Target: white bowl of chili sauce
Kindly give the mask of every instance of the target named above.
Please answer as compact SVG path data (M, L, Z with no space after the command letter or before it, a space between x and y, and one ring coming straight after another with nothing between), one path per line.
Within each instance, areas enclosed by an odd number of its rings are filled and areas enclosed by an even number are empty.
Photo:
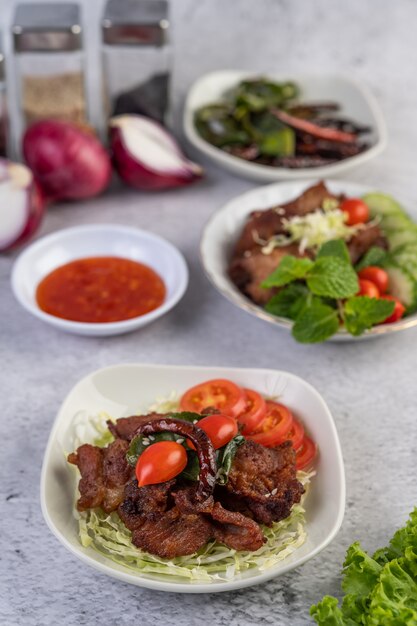
M27 248L16 260L11 277L13 292L22 306L38 318L65 331L83 335L100 336L121 334L135 330L159 318L175 306L183 296L188 283L188 269L182 254L170 243L157 235L139 229L112 224L82 226L65 229L40 239Z

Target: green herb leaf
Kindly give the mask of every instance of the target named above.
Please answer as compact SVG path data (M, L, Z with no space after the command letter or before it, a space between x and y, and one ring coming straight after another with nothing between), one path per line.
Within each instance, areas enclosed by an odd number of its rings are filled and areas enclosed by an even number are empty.
M337 257L324 256L317 259L313 267L307 277L307 284L310 290L316 295L334 298L345 298L355 295L359 289L359 285L357 276L351 264Z
M291 284L282 289L279 293L273 296L266 305L265 309L274 315L295 320L306 304L309 292L306 286L300 283L291 283Z
M216 482L221 485L227 484L228 476L235 456L238 449L245 441L245 437L241 435L237 435L218 451L216 460L218 469L216 478Z
M168 432L166 433L157 433L152 435L153 440L150 440L150 443L143 443L143 439L147 440L148 438L142 435L138 435L131 440L129 447L126 453L126 459L128 463L132 466L136 466L137 461L139 457L149 445L162 441L175 441L180 438L182 439L184 438L179 435L172 433Z
M292 334L296 340L302 343L317 343L325 340L337 332L339 328L339 319L337 310L323 303L317 298L312 301L311 305L304 308L298 316L292 330Z
M200 471L200 467L197 455L195 451L191 450L187 450L187 454L188 460L186 467L180 475L184 478L191 481L198 481Z
M383 321L392 314L395 306L394 302L388 300L382 299L371 298L367 296L358 296L348 299L344 306L344 320L346 328L352 335L357 336L361 334L366 330Z
M356 270L359 271L364 268L370 266L377 266L382 267L388 256L387 252L383 249L377 246L373 246L367 251L360 261L355 267Z
M197 422L206 416L203 413L202 415L194 412L188 412L184 411L186 412L171 412L167 414L167 417L173 419L185 421L191 423L195 423L197 420Z
M314 266L314 262L307 258L298 258L291 255L285 255L282 259L279 265L261 284L262 287L267 288L283 286L295 280L304 278L307 274Z
M320 248L316 258L329 257L337 257L349 264L351 263L350 258L349 252L345 242L341 239L334 239L336 240L331 240L323 244Z

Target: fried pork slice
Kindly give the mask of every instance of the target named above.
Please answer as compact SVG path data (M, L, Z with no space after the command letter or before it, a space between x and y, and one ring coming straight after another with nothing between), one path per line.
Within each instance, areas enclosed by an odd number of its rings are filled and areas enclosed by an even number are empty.
M119 515L124 523L132 532L132 543L140 549L163 558L171 559L177 556L183 556L193 554L206 544L213 534L210 522L205 516L199 513L186 513L182 511L175 505L171 508L166 510L169 505L173 481L165 483L138 488L134 479L126 488L125 499L118 511Z
M267 303L277 290L275 289L266 289L261 287L261 283L276 269L285 255L304 256L300 255L297 244L292 244L287 246L273 249L270 254L264 254L260 247L247 252L246 256L235 258L231 263L229 269L229 275L233 283L254 302L257 304L263 305Z
M132 469L125 460L128 443L119 439L117 439L104 449L88 444L81 445L77 451L68 455L68 461L78 467L81 474L79 485L80 497L77 502L77 510L82 511L92 508L101 507L106 513L117 509L124 497L124 488L132 473Z
M256 551L263 545L265 539L261 529L257 523L248 517L238 512L234 512L224 509L220 503L216 502L211 512L213 534L213 538L220 543L222 543L231 548L237 550Z
M275 448L267 448L249 440L244 443L238 450L233 463L226 486L219 493L222 503L227 509L234 510L250 515L257 522L270 526L272 523L288 517L294 503L299 502L304 489L296 477L295 454L290 441L286 442Z
M347 243L352 264L355 265L370 248L374 246L380 247L384 249L388 249L388 242L378 225L371 225L358 232Z
M264 210L259 210L252 212L235 246L232 262L237 257L243 256L246 252L259 247L259 238L266 241L275 235L280 234L285 232L283 220L296 216L303 216L320 208L326 198L333 198L335 197L326 187L322 181L309 188L295 200L279 206Z
M128 441L132 439L139 426L145 423L162 418L165 415L157 413L152 413L145 415L136 415L124 418L120 418L114 423L109 420L107 424L110 431L115 437Z

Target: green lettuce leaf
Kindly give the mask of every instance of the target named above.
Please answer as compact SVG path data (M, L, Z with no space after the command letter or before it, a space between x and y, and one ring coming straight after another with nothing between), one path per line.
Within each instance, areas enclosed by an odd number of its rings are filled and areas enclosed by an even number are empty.
M336 598L329 596L325 596L318 604L312 606L310 610L310 615L314 617L315 621L322 626L357 626L358 623L350 619L346 619L338 605L338 601Z

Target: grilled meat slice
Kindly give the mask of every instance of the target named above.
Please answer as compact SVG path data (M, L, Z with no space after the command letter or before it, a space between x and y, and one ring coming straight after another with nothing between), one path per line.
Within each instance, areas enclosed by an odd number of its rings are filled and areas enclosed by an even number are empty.
M286 442L274 448L266 448L250 440L244 443L237 451L226 487L219 490L219 497L226 508L248 514L257 522L271 526L273 522L286 518L290 513L292 505L300 501L304 488L296 478L295 455L291 442Z
M190 555L196 552L208 542L212 535L212 530L210 522L205 516L197 513L193 514L184 514L175 506L155 520L144 518L141 526L132 531L132 541L134 545L145 551L163 558L171 559L180 556Z
M211 514L213 534L212 535L215 540L226 545L231 548L237 550L257 551L263 545L265 539L261 529L256 522L241 513L227 510L217 501L212 510Z
M101 448L87 444L80 446L76 452L69 455L68 461L78 467L81 474L79 485L80 497L77 503L78 510L82 511L92 508L101 507L106 512L110 512L116 509L123 500L125 485L130 478L133 470L128 464L125 457L128 446L128 442L118 439L105 448Z
M141 549L155 555L169 559L194 553L204 545L212 536L211 522L203 515L197 512L190 512L186 513L173 503L171 494L175 481L171 481L156 485L151 485L139 488L136 481L132 480L126 487L125 494L125 500L118 510L119 515L126 527L132 531L132 543Z
M350 239L347 243L352 263L354 266L371 247L376 246L380 247L386 250L388 249L388 242L378 225L370 225L360 231Z
M150 485L139 488L136 479L132 479L125 487L124 498L118 509L118 513L124 524L132 531L141 527L146 519L156 521L172 506L172 499L171 492L175 483L174 479L160 484Z
M255 303L262 305L266 304L272 296L278 290L274 289L266 289L261 287L261 283L277 268L282 259L287 253L296 256L300 256L297 244L287 246L273 249L270 254L263 254L260 247L247 252L246 256L234 258L230 264L229 275L234 284Z
M129 441L131 440L140 426L151 421L161 419L165 415L157 413L151 413L146 415L136 415L124 418L120 418L114 423L109 420L107 424L110 431L116 438L120 438Z
M323 202L326 198L333 198L335 197L326 187L322 181L308 189L296 199L285 204L265 210L259 210L252 212L244 227L240 237L235 246L232 261L237 257L243 256L245 252L250 251L259 247L258 239L268 240L275 235L285 232L283 221L284 218L288 219L295 216L303 216L316 210L322 206Z

